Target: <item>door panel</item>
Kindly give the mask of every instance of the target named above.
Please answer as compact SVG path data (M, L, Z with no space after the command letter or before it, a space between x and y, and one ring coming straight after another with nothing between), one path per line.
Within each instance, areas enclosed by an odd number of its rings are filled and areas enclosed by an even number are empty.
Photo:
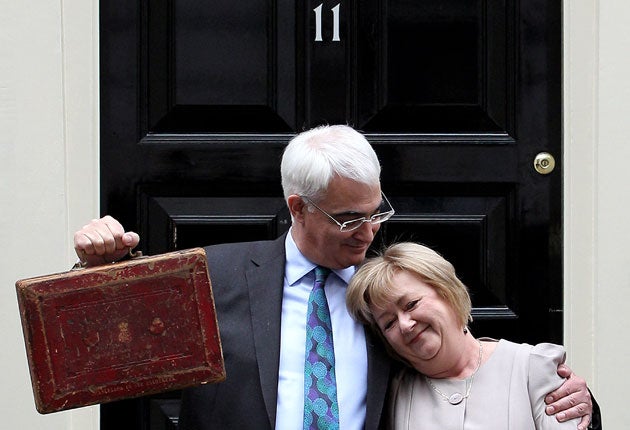
M228 1L203 2L192 0L176 1L159 0L142 3L139 13L142 20L139 37L141 56L137 65L142 73L139 79L146 100L139 107L147 122L143 135L150 133L247 132L288 132L295 128L296 120L294 107L296 103L295 81L295 30L294 23L295 6L288 2L249 1L245 7Z
M514 26L508 26L506 20L510 15L505 2L447 0L442 2L414 2L406 1L372 2L358 7L359 31L357 35L357 64L361 75L366 74L360 81L357 98L358 108L356 124L365 131L435 133L510 132L508 107L513 107L513 94L506 89L514 84L514 75L507 72L514 66L514 55L507 55L506 44L513 38Z
M101 212L111 214L142 235L141 249L148 254L224 242L275 238L289 229L290 219L282 197L279 168L283 148L295 133L323 123L348 123L363 132L376 149L383 166L383 189L398 213L382 228L372 248L400 240L412 240L432 246L453 262L473 297L474 334L531 342L562 342L561 119L561 3L536 0L527 2L448 0L432 2L401 0L346 0L298 2L285 0L239 2L186 0L153 0L146 2L100 1L101 109ZM102 429L170 429L177 420L177 392L102 406ZM541 151L553 153L559 165L545 177L533 171L533 158Z

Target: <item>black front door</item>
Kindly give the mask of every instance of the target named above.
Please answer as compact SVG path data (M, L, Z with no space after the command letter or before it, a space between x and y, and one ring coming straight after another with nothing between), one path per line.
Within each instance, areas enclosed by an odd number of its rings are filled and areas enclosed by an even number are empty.
M213 243L274 238L288 229L290 221L280 190L279 162L284 145L296 133L323 123L347 123L364 132L379 154L383 167L383 188L398 213L383 228L374 246L401 240L414 240L434 247L454 263L474 300L474 334L529 342L562 341L561 165L545 176L534 169L535 155L544 152L561 159L561 2L352 0L298 2L285 0L247 1L152 0L145 2L101 0L101 210L120 219L126 227L140 232L142 251L151 254ZM176 393L102 406L102 429L168 429L177 414Z

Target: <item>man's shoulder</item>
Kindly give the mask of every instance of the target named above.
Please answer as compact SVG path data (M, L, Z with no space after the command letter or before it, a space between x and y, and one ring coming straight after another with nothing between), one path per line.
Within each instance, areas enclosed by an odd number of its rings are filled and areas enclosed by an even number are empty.
M237 242L226 243L211 245L204 248L209 259L223 259L227 258L236 259L250 258L253 256L267 256L273 253L284 253L284 242L286 235L285 233L276 239L272 240Z
M268 273L278 273L282 274L285 261L284 235L276 240L264 241L238 242L221 244L205 247L208 268L214 285L219 286L226 282L231 285L235 279L240 279L247 271L262 268Z

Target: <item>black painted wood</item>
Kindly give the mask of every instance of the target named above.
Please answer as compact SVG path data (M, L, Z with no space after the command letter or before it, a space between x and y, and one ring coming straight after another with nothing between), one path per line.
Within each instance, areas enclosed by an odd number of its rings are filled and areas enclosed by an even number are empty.
M152 254L211 243L274 238L288 229L289 221L280 186L279 165L283 147L295 133L322 123L347 123L364 132L378 153L383 165L383 187L398 213L381 230L374 248L399 240L413 240L433 246L454 262L474 300L474 334L531 342L562 341L561 115L561 2L536 0L526 2L449 0L437 2L346 0L300 2L281 0L240 2L185 0L153 0L146 2L100 1L101 109L101 208L141 234L143 252ZM174 425L172 394L102 406L102 429L156 429ZM550 176L540 176L532 167L534 156L544 150L556 156L557 168ZM318 27L316 8L321 5L321 41L315 41Z

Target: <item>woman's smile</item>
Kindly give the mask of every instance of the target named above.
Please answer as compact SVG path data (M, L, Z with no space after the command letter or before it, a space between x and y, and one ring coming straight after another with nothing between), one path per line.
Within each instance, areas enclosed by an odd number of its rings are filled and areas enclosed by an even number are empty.
M424 328L412 337L412 338L408 343L409 347L410 346L418 342L421 338L426 328Z

